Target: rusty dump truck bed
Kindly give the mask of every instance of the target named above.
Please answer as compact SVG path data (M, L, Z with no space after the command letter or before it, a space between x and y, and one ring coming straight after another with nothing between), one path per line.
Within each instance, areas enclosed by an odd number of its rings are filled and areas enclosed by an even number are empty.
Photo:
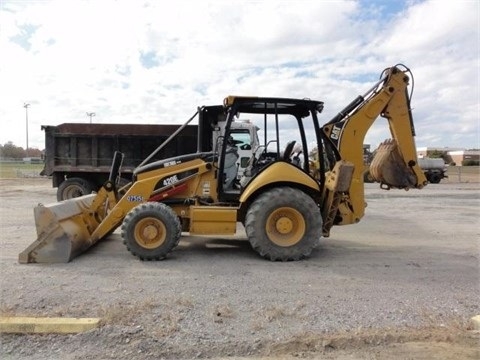
M124 177L128 180L134 168L180 127L180 125L168 124L163 125L135 124L105 124L66 123L56 126L45 125L41 127L45 132L45 165L41 175L52 176L53 186L57 188L66 178L77 177L85 179L99 186L105 181L109 171L115 151L121 151L125 156L121 170ZM192 125L187 127L153 158L162 159L184 154L197 152L197 125Z

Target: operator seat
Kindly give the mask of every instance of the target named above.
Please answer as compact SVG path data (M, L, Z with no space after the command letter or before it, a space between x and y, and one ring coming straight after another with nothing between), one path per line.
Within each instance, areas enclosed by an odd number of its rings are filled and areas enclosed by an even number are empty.
M239 157L238 149L235 143L230 139L229 139L227 143L227 147L225 155L224 168L224 189L231 189L235 180L236 180L238 169L237 161Z

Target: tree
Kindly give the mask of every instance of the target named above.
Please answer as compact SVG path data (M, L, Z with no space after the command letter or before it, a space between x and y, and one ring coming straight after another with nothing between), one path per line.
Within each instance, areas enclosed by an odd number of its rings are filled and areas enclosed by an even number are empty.
M41 157L42 155L42 151L36 148L28 148L26 152L27 157Z
M428 156L431 158L444 158L445 154L445 151L435 150L430 150L432 151L428 151Z
M0 157L5 158L21 159L25 157L26 157L26 151L21 147L19 147L15 146L11 141L9 142L8 142L2 146L0 144Z

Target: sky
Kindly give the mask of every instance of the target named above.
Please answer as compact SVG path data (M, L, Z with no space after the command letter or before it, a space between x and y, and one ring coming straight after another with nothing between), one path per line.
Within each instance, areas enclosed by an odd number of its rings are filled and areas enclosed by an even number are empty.
M28 137L29 147L44 149L44 133L40 126L74 122L158 124L183 123L201 106L221 104L227 95L239 95L307 98L324 101L325 106L320 120L325 123L358 95L370 89L385 68L401 63L411 69L414 79L412 104L417 147L480 148L479 117L479 102L480 5L476 0L397 0L325 0L203 1L199 0L155 1L0 0L0 144L11 142L25 149ZM379 118L364 141L374 147L390 136L385 119Z

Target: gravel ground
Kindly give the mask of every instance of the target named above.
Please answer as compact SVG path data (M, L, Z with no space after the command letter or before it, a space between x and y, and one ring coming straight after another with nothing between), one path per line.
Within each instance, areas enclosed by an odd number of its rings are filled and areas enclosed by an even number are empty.
M250 247L242 230L233 239L219 238L185 237L167 260L159 262L142 262L127 252L117 232L69 264L21 265L17 263L17 254L35 239L35 233L32 208L38 203L55 202L55 191L45 179L1 180L0 291L0 315L37 316L102 317L102 327L85 333L73 335L0 335L0 359L127 359L251 357L350 359L392 358L403 359L407 355L426 359L438 353L441 358L478 358L478 335L469 330L469 318L480 313L479 232L480 184L476 182L465 183L443 182L418 191L380 190L376 184L366 184L367 210L360 224L332 229L331 238L323 239L308 261L277 263L261 259Z

